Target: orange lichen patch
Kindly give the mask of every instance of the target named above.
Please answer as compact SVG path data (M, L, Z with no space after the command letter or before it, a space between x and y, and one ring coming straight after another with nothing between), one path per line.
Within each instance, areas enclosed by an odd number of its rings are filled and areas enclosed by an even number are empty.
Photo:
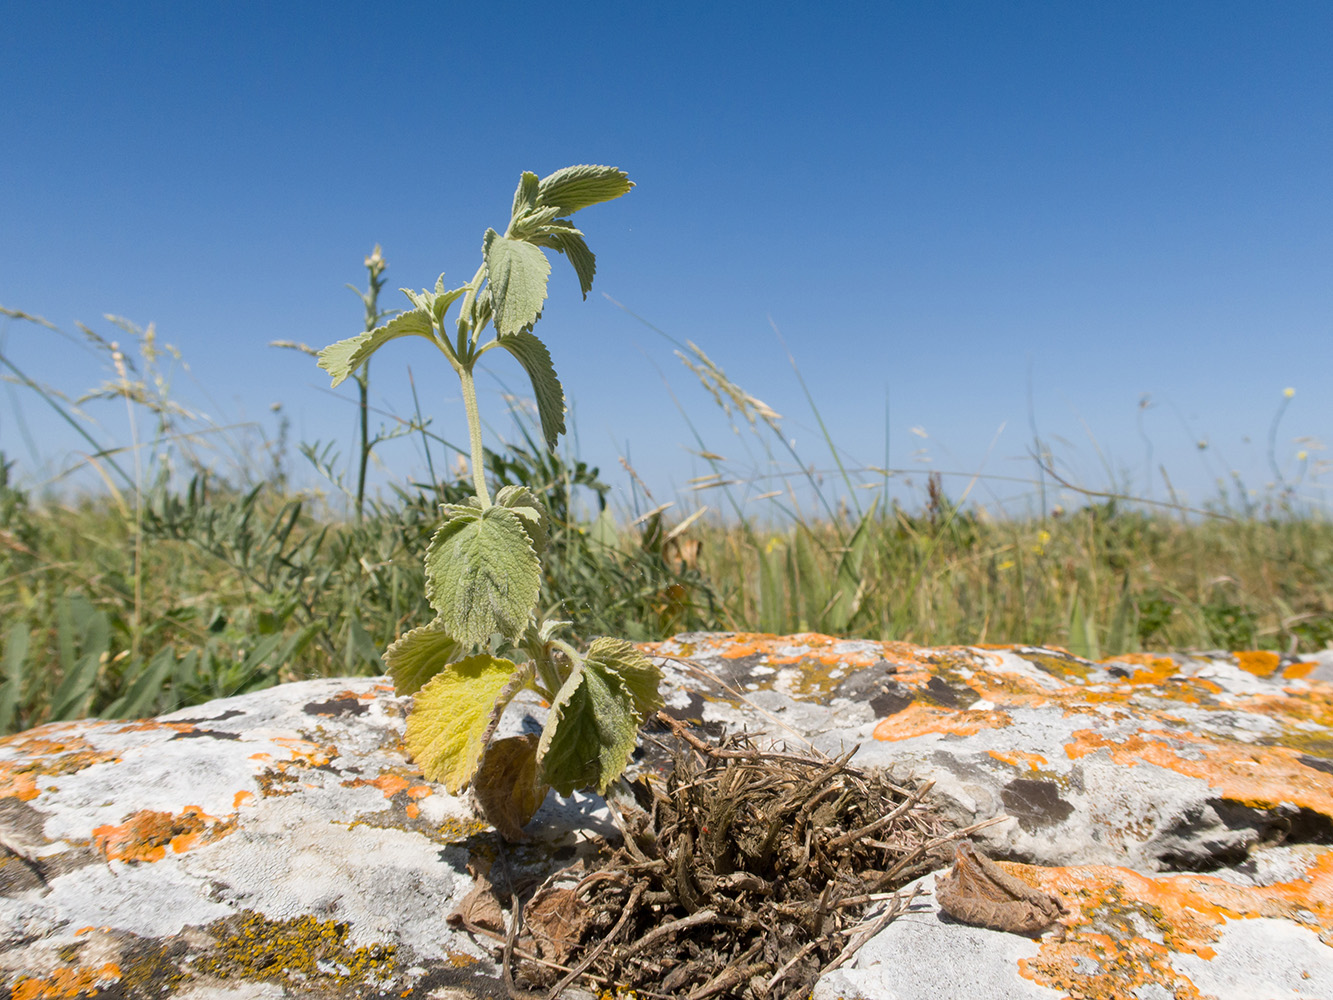
M112 985L121 979L121 970L116 963L106 963L95 969L64 967L57 968L49 977L40 978L21 977L13 984L11 996L15 1000L46 1000L50 998L71 998L89 995L98 992L100 988Z
M233 808L238 809L244 804L254 798L254 793L247 790L243 790L235 793L233 800Z
M1304 661L1290 664L1285 669L1282 674L1284 678L1293 679L1302 679L1308 676L1319 664L1313 661Z
M1247 887L1206 875L1145 876L1128 869L1104 866L1053 868L1006 864L1006 869L1043 891L1059 896L1069 911L1061 921L1062 933L1044 938L1037 956L1019 961L1020 974L1036 983L1063 991L1070 1000L1129 1000L1138 988L1156 983L1177 999L1202 997L1191 981L1172 967L1170 955L1188 953L1211 960L1227 919L1275 918L1306 926L1328 943L1333 935L1333 852L1325 852L1300 879L1271 886Z
M197 806L187 806L178 816L164 811L140 810L122 824L99 826L92 831L93 847L110 860L153 862L164 858L168 848L175 853L181 853L220 839L235 830L236 819L219 820L206 814Z
M1 739L0 745L15 752L18 759L0 762L0 798L14 797L27 802L40 795L37 778L75 773L96 764L120 760L118 753L111 751L99 751L76 734L68 733L71 724L53 724Z
M287 750L292 754L291 760L309 767L321 767L326 765L338 755L338 750L332 746L321 746L310 741L287 737L275 737L273 742Z
M1303 691L1296 698L1289 695L1263 695L1238 699L1232 703L1235 708L1276 719L1288 725L1299 723L1313 723L1333 731L1333 686L1316 682L1311 684L1309 690Z
M946 734L964 736L973 735L985 728L1001 728L1009 725L1011 720L1007 713L997 710L950 710L914 703L901 711L880 721L876 726L873 733L875 739L885 741L898 741L929 734Z
M1177 673L1179 668L1176 662L1168 657L1156 657L1146 653L1131 653L1110 658L1101 662L1105 664L1117 664L1136 667L1123 682L1132 685L1161 685Z
M0 764L0 798L16 798L24 802L30 801L40 794L34 774L30 770L15 768L7 764Z
M1183 732L1146 730L1114 740L1092 730L1078 730L1065 748L1071 760L1106 749L1115 763L1125 766L1149 763L1206 781L1225 797L1249 805L1269 807L1285 801L1329 816L1333 816L1333 776L1299 762L1299 751L1279 746L1257 746ZM1181 755L1176 748L1188 748L1189 756Z
M1016 768L1020 768L1025 765L1032 770L1037 770L1042 766L1048 765L1048 760L1041 755L1019 751L1012 751L1004 752L992 750L988 753L993 758Z
M1238 651L1234 653L1239 668L1254 675L1262 677L1272 676L1280 664L1280 658L1276 652L1252 650L1253 651Z

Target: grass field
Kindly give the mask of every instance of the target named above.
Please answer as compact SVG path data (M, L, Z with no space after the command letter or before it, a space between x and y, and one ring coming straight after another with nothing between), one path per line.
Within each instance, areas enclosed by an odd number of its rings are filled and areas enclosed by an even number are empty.
M719 465L712 486L726 517L671 523L663 510L633 522L607 505L609 486L577 458L543 452L529 439L487 456L492 482L532 485L545 500L554 521L542 600L569 612L586 640L601 633L648 640L687 630L814 631L926 643L1052 643L1093 658L1140 650L1259 648L1303 654L1333 645L1333 524L1319 506L1293 504L1281 493L1238 511L1224 503L1202 513L1092 495L1082 507L1023 517L998 517L950 499L933 477L915 508L884 500L849 509L848 497L878 495L847 478L848 490L819 494L805 515L775 491L767 508L725 503L734 475ZM126 404L133 441L87 440L105 489L80 499L32 497L11 461L0 471L0 733L87 715L137 717L294 679L383 672L379 654L401 631L429 621L420 562L441 501L456 501L471 490L461 477L347 504L345 510L289 488L280 463L222 466L193 449L203 436L173 399L153 332L122 326L133 353L82 327L118 374L99 391ZM771 459L781 435L764 409L689 344L682 358L713 393L743 417ZM76 426L81 419L75 403L26 379L1 356L12 377ZM265 440L248 455L275 455L284 443ZM308 445L303 453L319 469L320 449Z

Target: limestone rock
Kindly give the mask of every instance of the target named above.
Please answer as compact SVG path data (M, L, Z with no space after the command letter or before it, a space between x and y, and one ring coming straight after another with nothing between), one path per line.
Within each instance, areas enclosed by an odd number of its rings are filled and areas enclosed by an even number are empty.
M826 976L815 996L906 1000L945 997L1159 1000L1175 996L1333 998L1333 686L1322 678L1329 666L1260 652L1124 656L1094 664L1057 649L1010 647L924 649L905 644L842 640L812 634L792 636L688 634L651 646L671 673L670 711L712 725L761 727L779 738L836 753L860 744L856 762L934 781L958 825L999 820L971 836L1012 875L1059 900L1067 912L1037 938L954 922L929 895L879 933L848 966Z
M743 726L775 740L836 753L859 743L858 763L930 780L957 826L996 821L970 836L1011 877L1060 902L1050 927L1023 935L960 923L942 913L929 891L819 985L819 998L996 998L1333 997L1333 703L1333 666L1261 653L1133 656L1092 664L1059 650L1013 647L924 649L904 644L799 636L695 634L641 647L666 668L668 710L710 728ZM494 850L495 840L464 801L423 780L402 749L404 700L382 678L304 682L214 702L148 721L56 723L0 740L0 982L16 996L263 998L504 996L488 947L449 927L445 918L473 886L467 863ZM507 851L515 871L535 871L568 858L609 827L599 799L550 797L529 828L535 840ZM532 731L543 710L528 698L510 707L506 731Z

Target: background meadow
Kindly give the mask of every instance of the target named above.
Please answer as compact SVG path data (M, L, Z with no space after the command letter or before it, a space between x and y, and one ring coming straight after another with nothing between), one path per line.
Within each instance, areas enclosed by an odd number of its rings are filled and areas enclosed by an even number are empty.
M558 266L542 326L569 397L571 432L555 456L539 450L519 370L489 364L483 402L492 479L539 485L557 522L543 600L569 608L586 632L650 639L689 629L813 630L926 643L1051 642L1088 656L1184 648L1259 648L1304 655L1333 644L1333 529L1329 528L1330 324L1333 320L1333 68L1326 58L1333 18L1325 4L1121 4L1112 9L947 3L799 8L681 6L613 12L509 4L455 18L438 5L100 9L54 4L5 11L0 124L20 154L0 161L0 452L0 730L86 714L139 715L300 677L380 672L379 650L427 616L419 562L440 502L464 494L462 410L434 360L405 349L334 392L306 351L361 330L366 257L378 243L389 266L381 308L407 305L394 289L472 273L482 229L501 221L519 171L598 161L623 167L640 186L585 222L599 265L588 301Z

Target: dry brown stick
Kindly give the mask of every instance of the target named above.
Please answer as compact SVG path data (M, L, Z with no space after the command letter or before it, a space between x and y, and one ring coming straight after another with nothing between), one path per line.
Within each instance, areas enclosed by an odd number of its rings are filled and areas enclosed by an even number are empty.
M770 991L794 966L826 940L822 937L808 942L781 968L767 982L767 987Z
M819 766L827 762L827 757L823 760L815 760L796 754L757 750L743 751L722 750L712 746L689 731L683 723L669 715L665 711L659 710L657 719L667 725L680 738L687 742L692 748L705 755L719 759L732 759L744 761L770 760L807 766ZM858 768L844 766L846 773L862 778L866 777L866 773Z
M1000 815L958 830L952 831L921 846L902 858L880 878L872 889L872 892L880 891L892 881L893 877L909 863L932 850L962 838L973 832L994 825L1010 817L1006 815Z
M732 988L741 982L747 980L757 972L767 968L766 963L751 965L744 964L758 952L763 945L763 940L755 942L746 952L728 964L727 968L688 994L686 1000L700 1000Z
M829 841L825 848L832 850L861 839L879 831L906 812L921 800L933 786L934 782L930 781L922 785L912 793L912 795L893 810L871 823L856 830L851 831Z
M721 917L712 908L700 910L686 917L658 926L633 943L621 954L621 958L628 958L642 951L660 939L690 927L711 923L735 924L735 919Z
M522 905L517 894L511 891L511 920L506 936L502 960L502 978L510 1000L540 1000L541 994L534 991L524 990L517 987L513 979L511 965L515 942L522 919Z
M837 957L820 972L821 976L837 969L845 962L854 956L857 951L891 920L906 910L919 891L917 886L905 900L896 893L892 902L883 913L859 925L850 932L849 940Z
M547 993L545 1000L556 1000L564 989L569 985L592 964L619 934L627 923L644 891L644 883L637 883L634 888L619 920L606 937Z

